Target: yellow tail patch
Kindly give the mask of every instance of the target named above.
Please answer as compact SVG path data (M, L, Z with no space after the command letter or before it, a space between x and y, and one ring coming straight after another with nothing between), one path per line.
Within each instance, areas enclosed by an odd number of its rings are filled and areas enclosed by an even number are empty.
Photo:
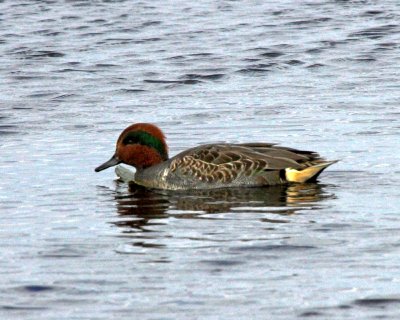
M286 180L290 182L294 182L303 183L313 179L317 178L320 173L326 168L332 164L337 162L337 160L335 161L331 161L317 164L306 168L301 170L297 170L292 168L289 168L285 169L285 172Z

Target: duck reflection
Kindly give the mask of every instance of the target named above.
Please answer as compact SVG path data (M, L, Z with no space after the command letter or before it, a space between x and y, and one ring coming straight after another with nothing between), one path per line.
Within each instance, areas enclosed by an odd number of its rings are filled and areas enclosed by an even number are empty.
M290 185L259 188L235 188L204 190L180 191L150 190L131 183L128 192L117 192L115 199L117 203L117 210L119 215L124 218L114 224L120 226L129 227L146 231L144 227L149 224L153 225L160 219L173 216L182 219L197 219L205 214L237 212L250 212L273 213L280 215L294 215L298 210L306 208L312 209L317 207L317 203L325 199L334 197L325 190L327 186L316 183ZM270 222L284 222L280 219L266 219ZM153 218L157 220L150 222Z

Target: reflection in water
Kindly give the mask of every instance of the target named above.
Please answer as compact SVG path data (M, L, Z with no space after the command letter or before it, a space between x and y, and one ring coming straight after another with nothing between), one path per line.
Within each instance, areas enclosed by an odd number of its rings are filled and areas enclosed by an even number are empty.
M191 219L195 219L206 213L236 213L247 212L274 213L280 215L293 215L300 209L308 208L313 209L320 200L335 197L330 193L324 191L324 185L314 183L300 184L260 188L235 188L204 190L179 191L150 190L131 183L128 192L117 192L116 197L118 214L125 219L113 223L119 226L128 227L145 231L144 226L148 224L151 219L159 219L171 217ZM287 222L277 219L263 219L263 221L274 222Z

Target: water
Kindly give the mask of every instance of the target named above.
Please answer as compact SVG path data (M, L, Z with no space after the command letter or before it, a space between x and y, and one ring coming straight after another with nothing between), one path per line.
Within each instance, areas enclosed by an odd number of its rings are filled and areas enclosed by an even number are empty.
M0 215L0 319L297 319L353 319L398 318L400 313L400 169L400 110L400 20L399 1L286 1L272 2L188 1L0 1ZM265 189L180 193L136 191L117 181L112 170L97 174L92 170L111 156L117 136L124 127L135 122L155 122L166 132L171 155L200 143L264 141L319 151L325 158L342 160L323 173L319 184Z

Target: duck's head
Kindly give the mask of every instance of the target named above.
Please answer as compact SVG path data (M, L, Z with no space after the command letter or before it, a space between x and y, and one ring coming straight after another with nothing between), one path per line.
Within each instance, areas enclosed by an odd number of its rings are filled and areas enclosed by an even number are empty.
M126 128L120 135L117 141L115 154L106 162L96 168L95 171L98 172L120 163L124 163L133 166L138 169L143 169L155 165L164 161L168 160L168 149L165 141L165 137L161 130L155 125L147 123L137 123Z

